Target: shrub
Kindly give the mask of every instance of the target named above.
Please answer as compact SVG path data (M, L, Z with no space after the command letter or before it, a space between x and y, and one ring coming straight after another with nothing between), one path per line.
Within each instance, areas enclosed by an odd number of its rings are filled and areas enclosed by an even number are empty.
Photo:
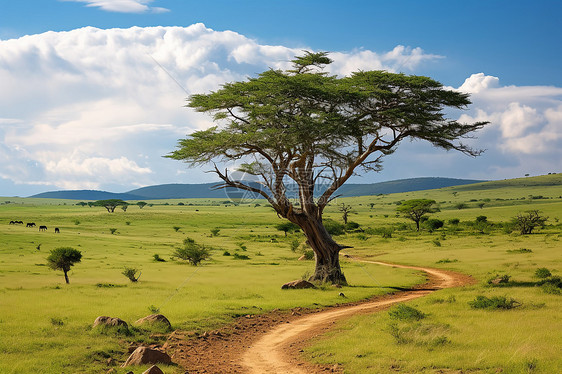
M116 233L117 229L115 228L109 228L110 232L112 235Z
M210 259L210 254L208 250L203 246L197 243L191 238L186 238L183 243L185 247L181 248L178 248L174 251L173 256L182 260L188 261L192 266L197 266L204 260Z
M509 283L511 276L506 274L499 276L501 275L496 274L496 275L492 277L487 280L487 284L494 285L504 284Z
M331 219L324 219L323 222L324 226L330 235L335 236L342 235L345 233L345 229L344 225Z
M293 239L290 244L290 247L292 252L296 252L298 248L300 245L300 241L297 239Z
M454 225L458 225L460 222L461 221L457 218L452 218L454 219L451 219L447 222L450 224Z
M219 236L220 229L216 228L214 228L210 230L211 234L211 236L216 237L214 236Z
M173 226L173 230L174 228L175 232L178 232L179 231L181 227L177 226Z
M166 260L160 257L159 254L154 254L153 256L153 260L157 262L165 262Z
M441 243L439 239L435 239L431 242L437 247L441 247Z
M428 219L424 224L429 230L431 232L438 229L443 227L444 225L444 221L437 219L431 218L433 219Z
M393 319L404 320L420 320L426 317L426 314L415 308L408 306L404 304L399 304L394 307L388 312L389 316Z
M346 231L351 231L351 232L359 230L360 226L358 223L352 221L348 221L344 226Z
M459 203L455 205L455 208L460 210L462 209L466 209L468 207L467 204L463 203Z
M475 220L477 222L487 222L487 216L481 215L479 216L477 216Z
M508 310L519 306L522 304L512 298L508 298L504 296L495 296L490 298L483 296L477 296L474 300L469 302L470 306L475 309L503 309Z
M436 262L437 264L442 263L451 263L458 262L458 260L456 259L450 260L452 259L447 258L446 259L442 259Z
M546 268L542 267L544 268L538 268L535 272L535 276L542 279L550 277L552 275L550 271Z
M136 282L139 280L141 273L138 269L134 268L125 267L122 273L125 276L132 282ZM139 273L138 276L135 274Z
M228 251L226 249L223 253L223 256L229 256L232 254Z
M309 250L305 250L303 254L305 259L306 260L310 260L314 259L314 251L311 249L307 249Z
M251 258L248 256L243 254L241 255L237 253L234 253L233 258L239 260L248 260Z

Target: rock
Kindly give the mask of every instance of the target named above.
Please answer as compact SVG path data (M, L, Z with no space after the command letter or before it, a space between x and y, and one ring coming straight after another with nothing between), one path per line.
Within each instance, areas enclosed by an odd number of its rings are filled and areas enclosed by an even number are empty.
M160 324L165 326L169 329L171 329L171 324L167 318L164 315L160 314L154 314L147 316L140 319L134 323L139 325L146 324Z
M297 289L312 288L316 288L313 284L305 280L300 279L302 280L296 280L285 284L280 288L285 289Z
M113 327L122 326L128 328L128 324L124 321L118 318L116 318L105 316L101 316L97 317L93 324L93 328L100 325L105 326L109 326Z
M164 374L162 370L155 365L154 365L142 373L143 374Z
M152 364L156 364L160 363L167 364L171 363L171 359L169 355L164 352L146 347L139 347L133 352L122 366L123 367L134 365Z

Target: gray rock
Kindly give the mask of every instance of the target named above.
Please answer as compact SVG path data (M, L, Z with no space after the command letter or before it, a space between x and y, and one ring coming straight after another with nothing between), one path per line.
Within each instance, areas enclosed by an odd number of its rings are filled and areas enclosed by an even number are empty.
M170 356L164 352L154 349L147 347L139 347L133 352L122 366L125 367L133 365L154 364L162 363L165 364L170 364L171 360Z
M285 284L280 288L285 289L299 289L312 288L316 288L313 284L305 280L300 279L302 280L296 280Z

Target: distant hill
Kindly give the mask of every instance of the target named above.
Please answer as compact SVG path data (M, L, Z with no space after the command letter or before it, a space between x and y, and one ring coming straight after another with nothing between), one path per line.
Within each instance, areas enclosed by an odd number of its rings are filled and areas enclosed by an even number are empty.
M37 194L29 197L40 198L69 199L76 200L103 200L110 199L133 200L141 200L145 198L139 196L128 193L113 193L104 191L92 190L67 190L65 191L54 191Z
M216 190L212 188L219 182L202 184L167 184L145 187L122 193L114 193L102 191L90 190L55 191L43 193L31 196L37 198L50 198L80 200L98 200L107 199L140 200L198 198L231 198L241 197L244 192L231 189L225 190ZM335 194L345 197L364 196L405 192L434 189L479 183L484 181L478 180L433 177L404 179L370 184L345 184ZM321 185L316 191L317 195L324 190Z

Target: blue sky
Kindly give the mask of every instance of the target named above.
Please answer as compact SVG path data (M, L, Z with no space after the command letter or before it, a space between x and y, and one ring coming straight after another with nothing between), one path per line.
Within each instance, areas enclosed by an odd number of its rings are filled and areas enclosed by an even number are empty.
M161 157L173 149L177 139L194 130L211 125L208 119L181 108L188 93L205 92L229 80L238 80L271 67L279 67L302 49L334 51L334 73L343 75L357 69L382 69L431 76L447 86L472 93L474 105L464 113L450 113L465 120L488 120L493 123L472 144L488 151L477 159L445 152L420 143L406 144L386 160L383 172L357 178L354 182L372 182L420 176L436 176L498 179L554 172L562 165L562 47L561 1L316 1L287 1L95 0L0 0L0 156L6 160L0 167L0 196L27 195L53 189L104 189L118 192L149 184L210 182L211 176Z

